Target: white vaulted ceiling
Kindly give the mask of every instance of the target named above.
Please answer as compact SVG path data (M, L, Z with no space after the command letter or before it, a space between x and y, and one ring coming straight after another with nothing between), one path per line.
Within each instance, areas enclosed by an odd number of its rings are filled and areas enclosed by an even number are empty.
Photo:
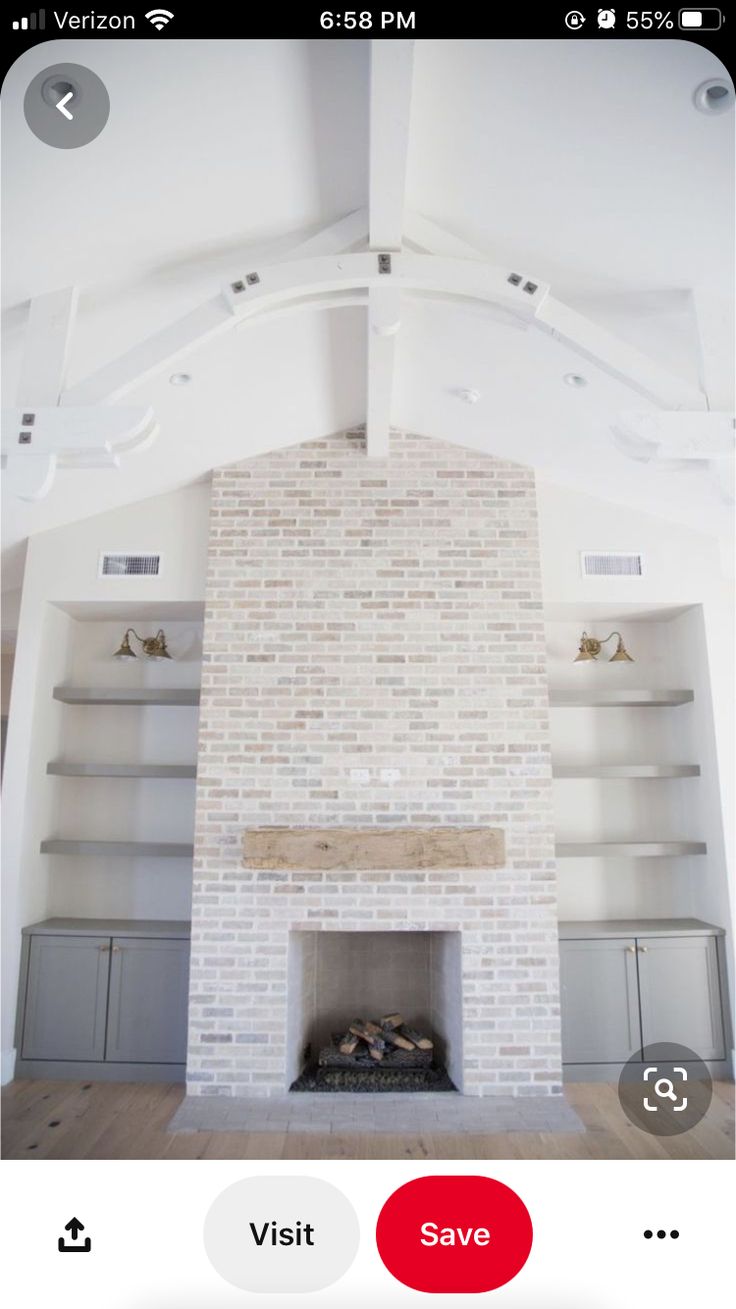
M29 299L71 283L82 291L68 380L74 383L253 267L272 261L312 232L369 203L370 48L368 42L58 41L31 50L14 65L3 86L5 403L14 397ZM731 369L728 323L733 272L733 113L707 117L692 107L695 87L725 72L713 54L689 41L532 41L416 42L404 204L461 238L491 261L551 283L553 293L708 393L712 408L727 408ZM482 306L404 298L395 353L392 424L531 464L550 479L708 531L723 532L730 512L709 468L673 471L634 461L616 445L611 431L621 410L648 408L647 402L548 336L505 326ZM167 372L130 393L130 403L154 405L161 431L152 448L125 460L120 470L60 471L48 498L33 504L6 497L3 538L9 547L32 533L184 485L218 465L363 422L366 416L366 313L354 307L275 318L233 333L187 358L190 385L171 387ZM53 150L28 131L21 110L25 87L42 67L65 60L88 64L102 77L110 93L111 117L100 138L80 150ZM576 391L561 380L569 371L587 375L588 387ZM458 399L462 388L481 392L472 406Z

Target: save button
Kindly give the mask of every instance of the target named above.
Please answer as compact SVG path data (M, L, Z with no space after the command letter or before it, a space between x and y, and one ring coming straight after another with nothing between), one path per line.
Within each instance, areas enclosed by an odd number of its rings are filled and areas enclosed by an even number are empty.
M520 1272L530 1255L533 1237L532 1220L521 1198L502 1182L484 1176L450 1176L419 1177L396 1190L385 1203L378 1218L376 1237L379 1254L388 1271L401 1283L423 1293L482 1293L502 1287Z

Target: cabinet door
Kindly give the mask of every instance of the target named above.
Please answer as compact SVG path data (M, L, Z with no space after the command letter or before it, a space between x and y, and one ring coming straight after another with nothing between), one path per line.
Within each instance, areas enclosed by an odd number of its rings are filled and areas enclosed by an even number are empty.
M113 1062L184 1063L186 1059L188 1001L189 941L114 937L111 958L110 989L106 1059Z
M564 1063L595 1063L624 1062L640 1048L640 1039L635 942L627 939L601 940L561 940L561 992L562 1054Z
M715 937L654 938L638 938L638 953L642 1024L644 1046L661 1042L674 1042L688 1047L705 1060L725 1058L725 1046Z
M35 935L31 938L22 1049L23 1059L78 1061L102 1060L104 1056L106 1011L111 938Z

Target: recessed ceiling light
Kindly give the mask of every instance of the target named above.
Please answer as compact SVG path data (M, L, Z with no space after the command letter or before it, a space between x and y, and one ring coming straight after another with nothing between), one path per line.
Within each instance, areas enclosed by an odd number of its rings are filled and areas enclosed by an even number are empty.
M481 397L481 393L477 389L471 388L461 388L456 391L457 397L467 404L476 404Z
M182 372L171 374L169 379L170 383L175 386L180 386L187 385L192 380L190 374Z
M569 386L576 388L581 388L587 386L587 379L581 375L573 373L566 373L563 378L564 382Z
M708 80L699 85L694 94L694 103L696 108L703 113L713 115L725 112L732 107L734 100L734 94L733 87L724 79L717 78Z

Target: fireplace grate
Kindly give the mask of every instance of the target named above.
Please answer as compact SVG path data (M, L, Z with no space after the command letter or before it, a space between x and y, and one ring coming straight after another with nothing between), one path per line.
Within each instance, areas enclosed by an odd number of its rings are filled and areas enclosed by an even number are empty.
M303 1072L290 1086L291 1092L383 1093L457 1092L457 1088L443 1067L436 1065L418 1069L395 1067L356 1066L342 1068L314 1065Z

